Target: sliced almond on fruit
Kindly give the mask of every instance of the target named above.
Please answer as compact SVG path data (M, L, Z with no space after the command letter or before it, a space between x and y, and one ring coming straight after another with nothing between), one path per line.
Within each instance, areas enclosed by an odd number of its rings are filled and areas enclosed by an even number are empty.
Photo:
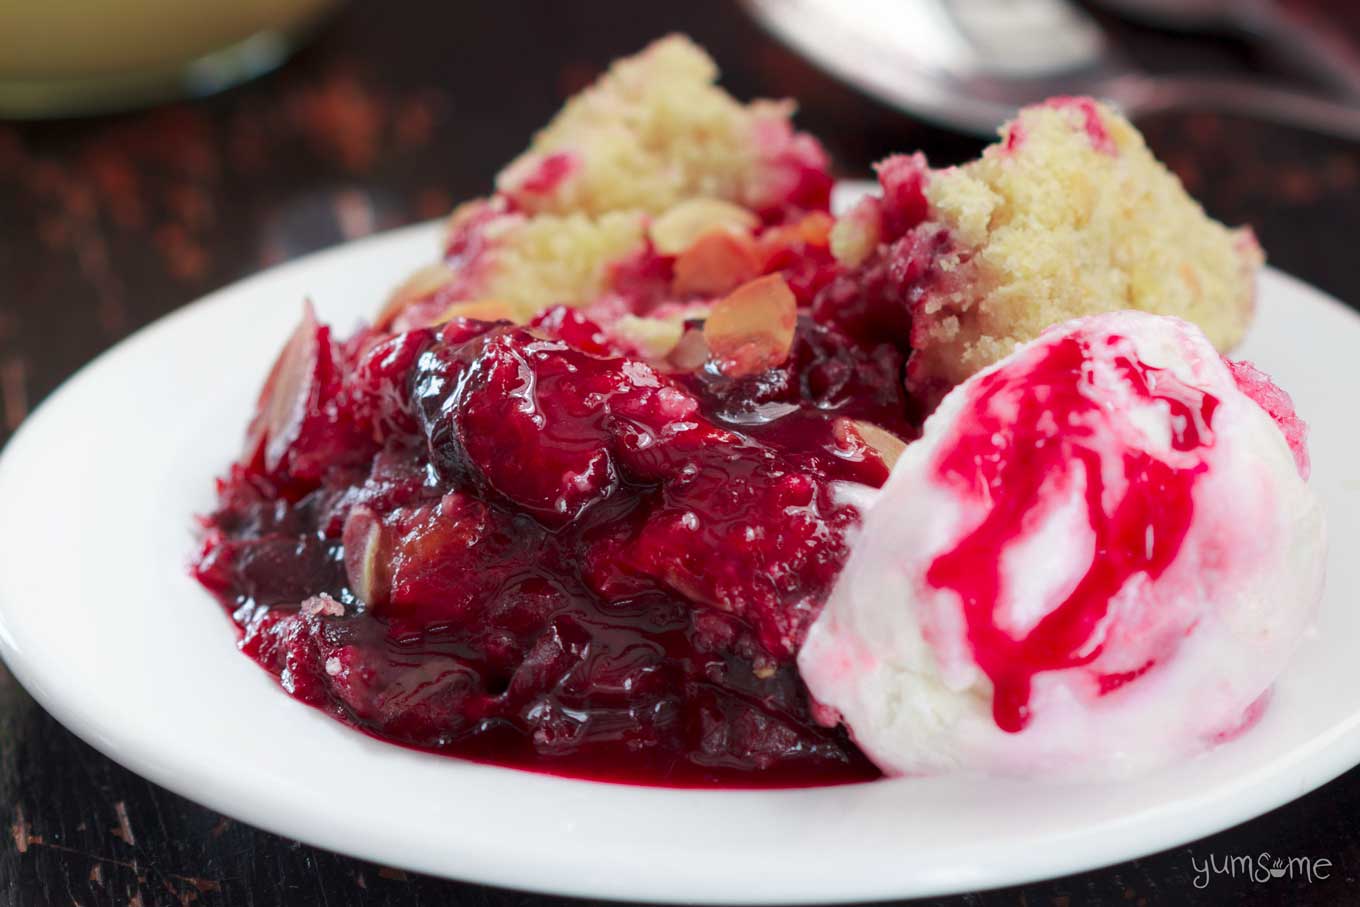
M754 240L747 234L737 233L721 228L715 228L703 233L675 259L672 288L677 296L717 296L728 292L759 274L761 264Z
M371 508L361 505L350 511L342 531L342 541L345 568L349 585L354 594L368 607L379 607L386 603L390 595L390 579L387 566L391 555L391 545L388 539L388 531L377 514Z
M695 243L701 235L715 229L724 229L732 232L751 234L759 224L759 219L751 211L729 202L712 198L693 198L678 203L656 217L649 227L648 234L656 251L662 255L674 256L679 255Z
M828 246L830 234L835 222L832 217L824 212L814 212L803 217L797 222L767 229L758 237L758 244L767 257L781 251L798 245L819 246Z
M842 417L836 420L833 429L838 440L844 443L856 443L877 454L890 471L906 448L906 442L896 435L870 422Z
M248 432L246 459L261 455L264 469L271 473L279 468L298 433L317 379L318 365L322 352L321 343L329 337L317 320L312 304L305 302L302 320L292 334L273 365L258 399L257 410Z
M668 356L668 363L680 372L692 372L702 367L712 355L704 336L703 328L687 328Z
M500 320L519 321L515 308L511 303L497 299L481 299L454 303L432 322L432 325L442 324L458 317L483 321L496 321Z
M441 262L423 267L416 271L392 292L376 319L376 324L380 327L386 327L405 309L412 304L427 299L453 279L453 271L445 264Z
M703 336L720 371L726 376L735 378L759 373L783 363L790 353L796 328L797 307L794 295L782 277L774 273L746 283L716 303L704 325Z

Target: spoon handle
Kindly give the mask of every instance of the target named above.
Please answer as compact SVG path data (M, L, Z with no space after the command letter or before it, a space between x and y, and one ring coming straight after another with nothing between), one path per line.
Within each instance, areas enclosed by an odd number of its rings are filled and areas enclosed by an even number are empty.
M1103 85L1099 93L1123 109L1131 119L1157 113L1202 110L1243 116L1353 141L1360 141L1360 107L1289 88L1229 78L1126 75L1112 79Z

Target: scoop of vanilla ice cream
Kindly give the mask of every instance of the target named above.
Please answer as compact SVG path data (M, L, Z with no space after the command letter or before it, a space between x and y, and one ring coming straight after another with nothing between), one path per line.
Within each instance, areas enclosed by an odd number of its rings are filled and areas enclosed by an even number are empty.
M1059 325L950 392L897 463L884 487L867 507L850 559L798 656L799 669L824 716L843 719L858 745L889 775L958 771L1068 777L1126 777L1202 750L1250 725L1310 621L1321 592L1325 543L1321 509L1307 482L1302 428L1285 396L1257 371L1225 362L1196 327L1174 318L1117 311Z

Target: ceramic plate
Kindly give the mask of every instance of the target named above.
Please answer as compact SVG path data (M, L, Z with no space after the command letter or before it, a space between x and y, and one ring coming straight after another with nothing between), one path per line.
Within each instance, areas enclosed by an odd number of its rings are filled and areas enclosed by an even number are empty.
M1254 730L1208 754L1133 783L1061 785L943 777L788 791L678 791L569 780L425 755L375 741L285 696L271 677L234 649L235 633L224 611L186 573L195 540L191 515L212 505L212 479L236 452L260 382L309 295L323 317L344 328L374 310L390 287L434 254L438 227L424 224L314 255L231 286L144 329L82 370L27 420L0 460L0 653L21 682L59 721L111 758L179 794L264 829L369 860L425 873L544 892L657 901L781 903L899 898L1011 884L1127 860L1218 831L1291 800L1360 762L1360 613L1353 600L1360 583L1360 444L1360 317L1307 285L1270 269L1261 278L1259 316L1240 355L1255 360L1289 390L1312 429L1313 481L1328 509L1331 543L1327 591L1317 627L1278 684L1272 707Z

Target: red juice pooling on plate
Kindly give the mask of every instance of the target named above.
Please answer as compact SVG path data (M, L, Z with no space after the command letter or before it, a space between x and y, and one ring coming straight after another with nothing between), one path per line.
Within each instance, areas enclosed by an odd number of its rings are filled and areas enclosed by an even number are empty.
M936 463L940 476L990 506L985 520L930 566L925 579L936 587L953 589L960 595L976 663L994 683L993 718L1004 731L1019 732L1028 724L1031 683L1036 674L1090 663L1102 649L1091 641L1114 595L1137 573L1156 578L1174 559L1193 516L1193 486L1204 464L1174 465L1131 447L1120 451L1123 488L1108 488L1102 473L1110 455L1102 400L1110 390L1099 386L1086 338L1071 336L1033 353L1038 358L1016 378L1013 368L984 376L972 391L968 414ZM1020 639L998 625L996 617L1002 595L1000 553L1026 533L1028 513L1049 499L1046 488L1082 481L1086 511L1096 541L1091 565L1068 596ZM1212 421L1218 398L1181 382L1172 373L1142 364L1131 351L1112 360L1119 379L1136 398L1164 402L1171 414L1173 451L1188 453L1214 444ZM1111 692L1152 667L1151 662L1136 670L1100 678L1101 693ZM1113 335L1105 341L1113 348L1128 342Z

